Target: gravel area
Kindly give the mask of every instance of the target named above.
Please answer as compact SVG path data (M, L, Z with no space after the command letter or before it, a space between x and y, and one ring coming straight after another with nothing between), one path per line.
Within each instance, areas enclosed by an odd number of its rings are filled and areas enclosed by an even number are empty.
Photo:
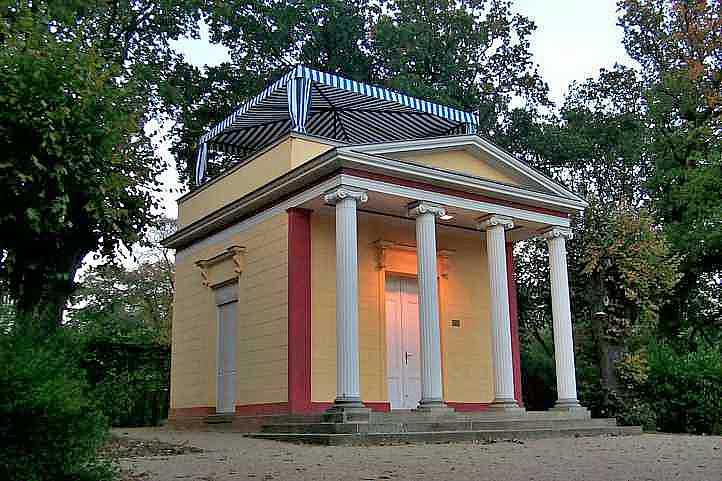
M246 438L237 433L172 431L161 428L116 429L114 434L142 440L154 440L202 449L200 453L121 459L121 466L133 473L132 479L147 481L194 480L204 481L249 480L525 480L549 481L666 480L717 481L722 480L722 437L657 434L646 434L638 436L565 438L480 444L441 444L359 447L331 447L298 445Z
M100 454L105 457L116 458L130 458L177 455L195 453L202 453L203 450L189 445L185 442L180 443L176 442L170 443L162 441L156 438L141 438L131 437L126 434L120 435L113 433L100 450Z

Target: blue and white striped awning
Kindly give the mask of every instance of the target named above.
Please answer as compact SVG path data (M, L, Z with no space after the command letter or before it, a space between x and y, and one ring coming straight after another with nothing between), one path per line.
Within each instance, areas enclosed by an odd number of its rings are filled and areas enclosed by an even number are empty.
M258 95L241 106L231 115L213 127L199 139L199 148L196 170L196 180L200 185L205 179L207 150L248 153L264 147L288 132L292 131L330 138L350 143L369 143L476 132L477 118L475 114L413 97L397 92L301 66L297 66L268 87Z

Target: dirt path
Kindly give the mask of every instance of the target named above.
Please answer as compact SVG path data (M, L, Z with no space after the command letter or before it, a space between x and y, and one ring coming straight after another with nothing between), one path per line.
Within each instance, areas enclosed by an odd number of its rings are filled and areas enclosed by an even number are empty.
M603 437L567 438L486 444L407 445L398 446L342 447L303 446L246 438L234 433L192 432L176 432L155 428L115 429L115 434L141 439L156 439L169 443L180 443L203 449L203 453L124 459L120 464L134 473L134 479L153 481L197 480L201 481L252 480L532 480L544 481L669 480L722 481L722 437L650 434L626 437Z

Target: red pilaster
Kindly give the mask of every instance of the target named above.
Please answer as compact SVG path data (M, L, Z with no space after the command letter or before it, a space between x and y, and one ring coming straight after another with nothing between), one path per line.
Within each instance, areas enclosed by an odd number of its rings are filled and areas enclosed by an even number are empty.
M519 330L518 321L517 294L514 257L513 254L514 242L506 242L508 289L512 351L513 371L515 398L521 407L523 405L521 383L521 371L520 348Z
M293 414L310 412L312 408L311 401L311 241L310 210L297 208L287 209L288 217L288 411Z

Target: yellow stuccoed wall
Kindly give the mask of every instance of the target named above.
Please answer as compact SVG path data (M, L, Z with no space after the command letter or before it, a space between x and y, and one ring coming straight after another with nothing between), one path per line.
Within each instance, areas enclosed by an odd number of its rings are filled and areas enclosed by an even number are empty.
M236 402L238 405L287 401L287 306L288 240L287 215L283 213L255 225L244 231L209 245L182 251L176 262L176 288L174 308L171 367L171 408L216 406L216 364L217 318L213 290L202 286L200 271L195 264L197 260L211 258L233 244L246 247L244 269L239 282L237 359L238 365ZM224 267L223 272L232 272Z
M449 277L440 279L442 356L445 400L457 402L490 402L493 396L488 280L483 236L478 232L438 227L438 249L451 249L455 251L449 258ZM375 215L359 212L358 234L359 242L359 310L361 394L364 401L387 401L385 325L383 317L383 273L377 269L376 249L372 243L380 239L407 244L415 244L415 226L413 221ZM313 213L311 217L312 233L312 400L320 402L332 401L336 393L335 286L335 222L333 208L324 208ZM404 267L404 271L415 270L415 254L398 251L396 262L411 264ZM461 328L451 328L451 319L461 320Z
M324 142L290 136L281 141L246 164L231 170L225 175L201 189L180 201L178 207L178 225L179 229L189 225L194 222L272 181L283 174L324 152L330 150L334 146Z
M416 152L400 154L390 154L400 160L417 163L431 167L468 174L477 177L488 179L507 184L516 186L520 185L519 179L513 176L500 171L499 168L491 165L489 159L482 154L475 155L465 150L446 150L448 151L430 152Z
M233 245L246 246L245 267L239 283L237 405L287 402L287 294L288 252L287 217L285 213L256 224L243 232L212 243L186 249L177 257L171 366L171 408L215 406L217 322L213 290L202 286L197 260L211 258ZM477 232L438 227L438 248L455 250L449 259L449 276L440 280L442 355L445 400L458 402L488 402L493 398L487 271L483 236ZM376 248L371 244L379 239L409 244L415 244L414 221L359 213L359 287L361 388L364 401L387 401L385 327L383 318L384 300L384 273L377 269ZM335 396L335 241L333 208L325 207L312 213L312 401L331 402ZM290 136L249 162L181 201L179 205L179 228L186 226L334 147L328 143ZM519 182L465 150L398 156L403 159L512 184ZM396 252L397 262L407 263L406 272L415 271L415 254ZM461 320L461 328L451 328L451 319ZM232 266L219 266L216 271L232 272Z

